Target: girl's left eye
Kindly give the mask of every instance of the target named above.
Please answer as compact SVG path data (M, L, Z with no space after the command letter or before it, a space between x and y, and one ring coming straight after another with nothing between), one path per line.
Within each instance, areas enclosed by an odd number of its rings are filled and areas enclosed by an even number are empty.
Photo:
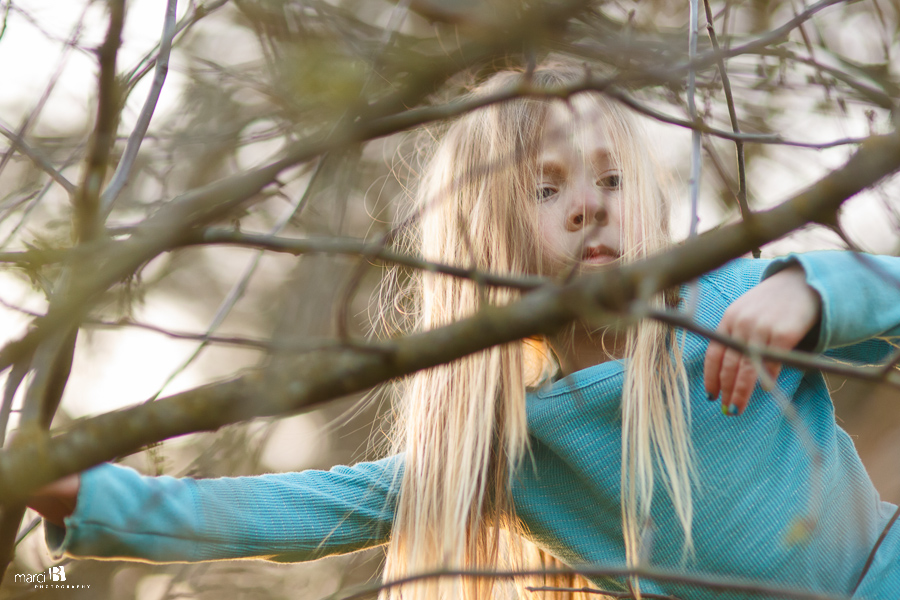
M597 181L597 186L608 189L619 189L621 186L621 176L618 174L610 174L603 177Z
M537 199L540 203L547 200L557 193L557 189L550 185L546 184L542 184L537 191Z

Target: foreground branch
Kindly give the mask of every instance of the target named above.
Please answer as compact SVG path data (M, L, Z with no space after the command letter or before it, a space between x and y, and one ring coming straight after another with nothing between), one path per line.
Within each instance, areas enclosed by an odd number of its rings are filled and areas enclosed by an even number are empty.
M401 338L378 349L339 348L311 355L289 372L275 373L258 370L229 381L197 388L151 403L94 417L77 423L66 433L52 438L43 432L21 437L0 455L0 504L20 502L37 486L125 454L129 454L150 443L196 431L207 431L254 417L280 415L293 412L488 348L538 334L547 334L598 310L624 312L634 300L677 286L811 222L830 222L844 200L900 168L900 135L875 136L864 144L846 165L774 209L754 214L753 218L709 233L647 260L575 280L557 288L539 288L506 307L489 307L474 316L441 328Z
M583 566L573 568L493 571L461 570L446 569L422 573L386 582L365 585L345 593L340 592L331 596L328 600L354 600L367 597L383 590L398 588L416 582L444 578L459 578L511 580L535 577L576 574L587 578L614 577L623 579L635 577L650 580L690 586L699 589L713 590L746 594L756 594L768 598L782 598L794 600L848 600L843 597L777 586L746 579L732 578L709 574L687 574L679 572L644 567L631 569L619 567ZM645 594L641 595L645 597L654 597Z

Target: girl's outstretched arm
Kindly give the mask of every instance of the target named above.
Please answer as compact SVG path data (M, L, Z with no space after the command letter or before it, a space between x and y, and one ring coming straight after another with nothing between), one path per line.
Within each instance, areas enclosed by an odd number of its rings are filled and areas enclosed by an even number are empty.
M787 350L794 349L820 320L821 300L818 294L806 281L806 274L800 265L792 265L760 283L742 296L727 309L717 328L719 332L751 345ZM704 368L704 381L706 390L710 397L721 395L723 410L731 414L740 414L744 410L757 382L757 372L749 357L711 340L706 354ZM777 378L782 365L767 361L765 367L773 379Z
M129 558L160 562L183 562L252 557L283 561L304 561L354 551L384 543L389 539L403 459L397 455L380 461L326 470L232 478L200 479L143 476L131 469L106 463L81 474L75 510L63 518L63 525L45 524L47 543L52 553L97 558Z

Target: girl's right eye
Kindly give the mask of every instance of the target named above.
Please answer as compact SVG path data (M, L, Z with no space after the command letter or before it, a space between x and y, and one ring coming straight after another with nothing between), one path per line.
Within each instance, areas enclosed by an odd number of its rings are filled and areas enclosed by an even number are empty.
M558 190L554 186L547 184L543 184L538 188L537 195L537 199L539 202L543 202L547 200L556 194Z

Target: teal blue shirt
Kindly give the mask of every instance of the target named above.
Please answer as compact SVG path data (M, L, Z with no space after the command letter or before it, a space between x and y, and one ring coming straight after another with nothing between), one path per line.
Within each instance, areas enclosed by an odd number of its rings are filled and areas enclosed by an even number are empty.
M685 332L685 361L690 381L691 434L699 474L694 496L694 555L684 561L682 531L662 485L657 487L648 539L648 563L656 568L754 580L775 585L846 596L853 590L866 559L896 507L880 500L848 435L837 424L825 382L820 372L783 368L775 395L757 388L743 416L723 417L718 403L707 401L701 376L707 339ZM403 457L391 458L323 471L200 480L142 476L130 469L105 464L83 474L76 512L66 520L66 528L47 527L48 544L56 554L98 557L124 557L164 562L256 557L282 561L310 560L385 543L389 538ZM528 395L527 410L533 457L515 474L512 490L515 507L533 541L571 565L624 566L620 502L622 360L587 368ZM728 305L763 278L797 261L822 299L822 318L816 351L856 363L875 363L893 349L883 338L900 336L900 259L824 251L771 260L737 260L699 279L695 321L714 329ZM855 598L879 599L900 597L900 524L889 532ZM742 596L646 580L641 591L699 599ZM604 590L625 590L623 580L595 579ZM780 402L790 402L797 418L787 418Z

